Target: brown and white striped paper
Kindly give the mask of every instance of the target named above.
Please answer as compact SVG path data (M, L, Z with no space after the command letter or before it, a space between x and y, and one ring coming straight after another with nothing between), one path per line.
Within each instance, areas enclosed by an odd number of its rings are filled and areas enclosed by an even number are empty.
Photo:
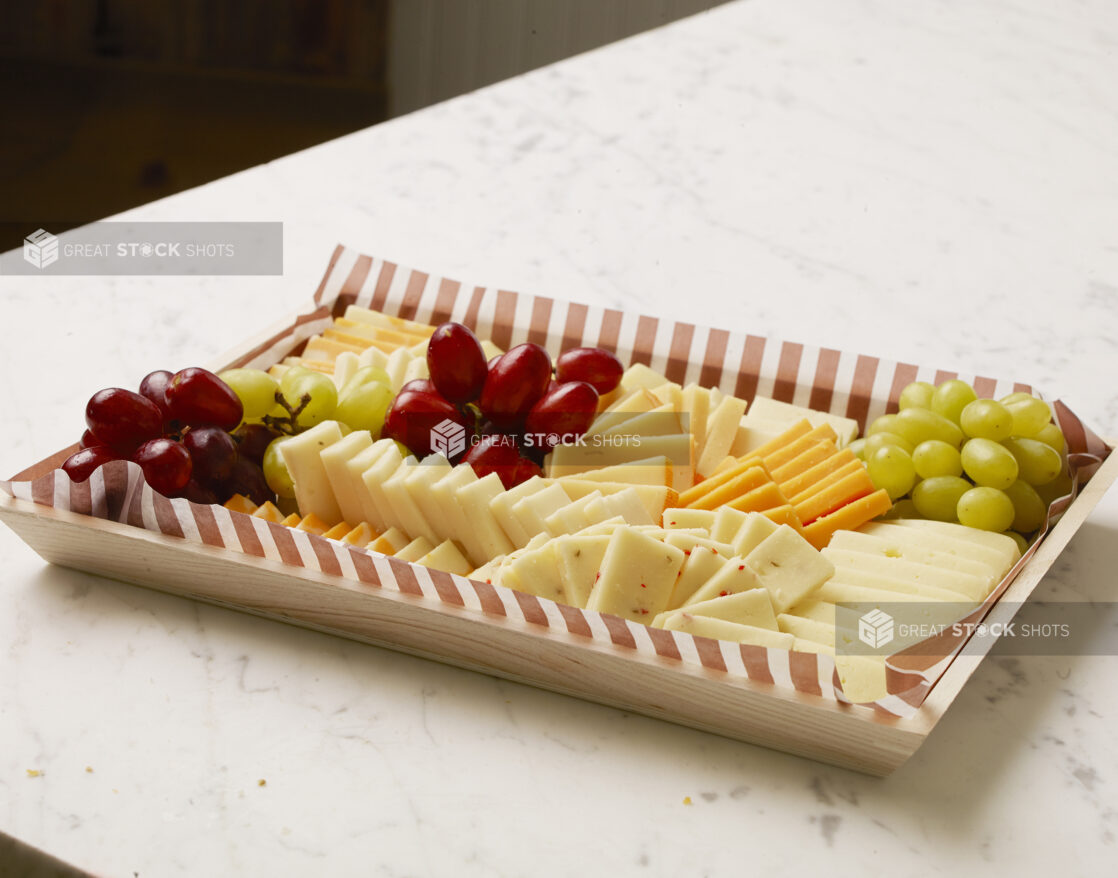
M643 362L679 383L695 381L747 399L764 396L854 418L862 425L895 408L901 388L913 380L941 381L956 376L973 383L980 396L995 397L1017 390L1035 392L1028 385L979 376L963 375L763 337L476 286L413 270L339 246L334 252L309 310L284 329L230 365L265 368L294 352L351 303L430 324L456 320L504 348L529 340L545 346L553 356L570 347L588 345L610 348L626 363ZM214 506L168 499L151 490L136 464L120 461L107 463L84 483L74 483L57 467L66 456L62 451L0 486L16 498L131 525L210 546L221 547L427 599L448 612L474 611L548 637L551 631L584 637L639 662L671 660L836 701L845 701L831 657L728 643L650 627L408 563ZM887 664L888 696L868 707L892 716L912 716L963 643L945 641L943 657L892 657ZM1069 444L1069 459L1078 484L1084 483L1111 450L1058 400L1053 405ZM983 616L1025 564L1024 558L972 619ZM1069 506L1072 495L1052 505L1048 527Z

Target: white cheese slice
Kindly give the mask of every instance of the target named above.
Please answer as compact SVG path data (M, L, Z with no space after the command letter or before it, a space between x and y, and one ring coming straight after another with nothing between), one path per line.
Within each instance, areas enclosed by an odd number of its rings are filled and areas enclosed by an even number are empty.
M381 486L383 494L392 508L394 517L400 528L413 537L424 536L432 544L432 548L441 541L433 528L422 513L407 488L407 479L419 464L414 456L407 456L394 474L384 481Z
M595 491L573 500L567 505L554 512L545 519L545 525L548 533L557 536L574 533L588 526L590 522L585 511L585 507L602 496L600 492Z
M565 536L556 541L556 551L560 576L564 588L565 602L570 605L581 608L585 607L599 573L604 555L610 539L608 535L599 536Z
M745 557L765 539L775 533L779 526L770 519L758 512L750 512L745 521L729 541L739 555Z
M438 539L443 541L456 538L452 525L452 520L433 498L432 486L439 480L449 474L452 468L443 454L433 454L426 457L407 474L405 480L405 487L424 519L430 526Z
M714 577L727 564L727 559L710 548L701 547L686 557L668 600L667 607L672 610L683 606L697 591Z
M412 359L411 354L404 348L398 348L388 355L384 368L388 374L393 392L398 392L404 383L407 369Z
M745 563L745 559L738 557L732 557L711 577L687 599L682 604L682 608L689 608L690 605L763 587L762 581L755 571Z
M677 383L669 381L650 390L651 393L664 404L671 407L671 411L680 412L685 411L682 406L683 399L682 392L682 387Z
M371 543L368 548L379 553L387 555L393 555L409 544L410 540L402 531L395 527L389 527L383 534Z
M830 561L839 572L849 570L872 573L894 580L909 582L915 585L926 586L947 590L980 601L989 593L991 582L989 578L981 578L970 574L909 561L905 559L827 546L821 554Z
M672 477L672 467L670 462L665 456L660 455L578 473L561 477L559 481L574 479L581 481L595 481L611 483L623 483L635 485L670 486Z
M365 513L361 501L361 496L364 492L353 479L348 467L349 462L365 451L371 449L373 441L369 431L361 430L349 433L340 440L321 450L320 457L343 519L355 525L365 520Z
M701 530L692 531L680 529L664 529L660 537L663 541L680 549L688 554L695 548L700 546L712 550L726 558L730 558L736 555L731 545L713 540L706 536L706 532Z
M737 427L734 439L730 449L730 455L737 458L742 458L784 433L789 425L782 422L775 422L757 418L750 414L746 414L740 421Z
M852 550L887 557L899 558L914 563L926 564L933 567L972 575L987 582L991 590L996 583L997 571L987 564L957 554L909 544L904 542L857 531L837 530L833 536L827 548Z
M395 557L408 562L418 562L418 560L432 551L434 547L426 537L420 536L414 539L401 549L395 553Z
M527 552L512 560L501 568L501 584L507 587L553 601L562 603L566 601L566 595L560 573L555 541L551 540L538 548Z
M859 530L876 535L887 535L895 539L908 539L913 544L972 558L988 564L994 570L999 581L1020 558L1020 552L1015 542L1006 536L951 523L908 519L894 519L887 522L872 522Z
M341 390L347 382L360 367L359 355L354 352L347 351L338 355L334 362L334 372L332 377L337 389Z
M366 489L369 501L374 505L386 527L396 527L404 530L403 525L397 517L395 511L383 492L383 483L394 475L403 464L403 457L398 447L394 441L387 439L381 441L389 443L373 464L363 472L361 477Z
M855 420L842 416L814 410L788 403L777 401L770 398L756 397L751 405L749 415L758 419L773 422L786 427L806 418L813 427L826 423L830 425L837 436L836 445L841 448L854 441L858 434L858 425Z
M698 455L696 470L698 475L705 478L715 469L729 453L736 435L737 428L746 408L745 401L728 395L721 401L716 409L709 413L704 443Z
M787 614L780 614L776 620L780 630L791 634L797 638L816 642L835 648L835 625L816 620Z
M792 635L769 629L727 621L723 619L706 616L692 615L689 611L679 610L668 614L662 626L666 629L713 639L764 647L791 650L795 640Z
M551 484L550 480L534 476L524 482L508 490L504 490L494 497L491 506L492 513L512 544L516 546L524 546L531 537L512 513L512 506L521 499L541 490Z
M340 508L321 458L321 452L344 437L337 421L325 421L304 432L284 440L279 446L279 452L294 482L295 496L300 514L304 517L313 514L330 526L344 520Z
M619 423L607 426L598 434L604 437L615 436L631 436L648 437L681 434L685 428L675 408L668 403L655 407L647 412L630 417Z
M687 605L686 610L691 615L717 618L740 624L750 625L775 631L779 629L768 592L762 587ZM663 628L663 620L673 611L669 610L657 617L652 625Z
M678 493L666 486L589 480L568 477L556 480L574 501L589 493L596 491L603 495L616 494L629 489L635 490L653 520L659 521L664 510L678 501Z
M622 387L629 389L644 388L650 391L654 388L662 385L667 382L667 378L663 374L652 369L646 365L638 363L634 363L625 370L620 383Z
M462 554L456 545L450 540L445 540L434 549L418 559L417 564L454 574L465 576L471 571L472 566Z
M787 525L780 525L774 533L764 539L745 559L745 564L756 572L762 584L769 590L773 605L778 613L783 613L813 592L834 573L833 565L792 528Z
M369 347L358 356L358 367L374 366L384 369L388 361L388 355L376 347Z
M600 441L589 440L586 445L560 445L550 454L548 474L553 477L579 474L606 466L614 466L643 460L650 457L667 457L671 466L671 487L678 491L689 489L694 484L694 455L693 440L689 432L674 435L633 437L633 441L628 441L629 437L618 437L627 440L616 444L607 443L608 437L599 437Z
M362 520L366 522L378 533L383 532L388 526L372 499L363 480L363 474L375 464L386 451L389 446L396 447L391 440L385 439L375 442L368 448L346 461L346 475L351 482L362 511Z
M739 531L749 520L748 514L739 510L734 509L728 506L721 506L715 511L715 515L710 528L712 538L725 543L731 543Z
M686 529L702 528L709 534L716 514L715 510L704 510L680 508L665 508L661 516L661 521L664 528L671 529L681 528Z
M464 487L457 492L456 497L465 516L472 528L486 555L491 558L513 551L514 547L497 521L491 509L491 501L505 490L496 473L489 473L484 477Z
M795 605L788 613L829 624L833 627L835 623L836 613L835 604L817 597L813 596Z
M604 521L588 526L575 534L577 536L584 536L611 535L619 527L629 527L620 516L615 516Z
M547 517L570 504L570 498L558 483L552 483L522 498L513 504L511 514L520 524L523 530L529 537L548 532L546 522Z
M603 559L599 577L592 590L586 608L598 612L614 614L646 625L660 612L666 608L668 599L684 560L683 552L631 528L619 528L612 534Z
M446 521L446 526L452 538L460 545L471 562L476 565L484 564L488 559L482 547L455 498L455 494L465 486L478 480L470 465L461 464L452 468L430 486L430 498Z
M414 357L410 361L405 369L403 379L403 383L418 379L424 379L429 377L429 372L427 363L424 357Z
M620 514L628 523L635 525L652 525L659 521L659 516L650 514L637 488L633 487L617 493L607 495L601 498L600 504L607 517Z
M705 444L707 424L710 410L710 391L693 382L682 389L680 407L686 421L686 426L692 434L697 448L702 448Z
M873 655L835 655L836 668L845 695L852 703L867 703L879 700L888 694L886 679L885 657Z

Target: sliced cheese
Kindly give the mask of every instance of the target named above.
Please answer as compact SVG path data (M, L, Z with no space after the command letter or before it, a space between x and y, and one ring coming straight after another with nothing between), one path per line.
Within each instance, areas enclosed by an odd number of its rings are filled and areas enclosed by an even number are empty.
M430 526L438 539L443 541L457 537L450 518L435 500L431 490L434 484L450 473L452 468L446 457L441 454L433 454L426 457L406 475L405 487L424 519Z
M520 484L495 496L491 504L491 511L511 543L517 546L524 546L531 537L512 513L512 506L523 498L542 490L552 483L536 475Z
M982 561L949 551L945 551L860 531L844 531L836 532L827 549L845 549L888 557L900 558L911 562L929 565L935 568L969 574L985 581L990 591L996 585L1001 571Z
M858 436L858 425L855 420L841 416L815 410L763 397L756 397L751 404L749 416L776 423L793 423L805 418L814 426L826 423L834 430L839 446L846 446Z
M1009 537L1002 534L979 530L958 524L920 519L895 519L889 523L895 526L933 532L940 536L972 543L995 553L1000 557L1003 568L1003 576L1020 559L1021 553L1015 541Z
M395 554L405 547L410 542L407 536L402 531L395 527L391 527L376 539L367 547L372 550L387 555Z
M430 523L419 508L407 486L407 480L419 463L413 455L406 458L397 470L382 483L381 488L383 494L392 510L393 517L400 528L414 538L423 535L430 543L432 548L441 541Z
M375 464L386 451L389 446L396 447L392 440L386 439L373 443L367 448L345 461L345 478L349 480L361 511L360 520L367 522L377 531L382 531L388 526L379 509L373 501L363 480L363 474Z
M497 473L489 473L485 477L466 485L457 492L456 498L464 515L486 555L490 558L511 552L514 547L497 521L491 509L492 500L505 491Z
M556 548L556 541L550 540L538 548L527 552L511 560L501 568L501 585L523 592L536 595L542 598L562 603L566 603L566 595L561 577Z
M337 421L325 421L304 432L286 439L279 444L278 450L294 482L295 498L302 516L313 513L331 525L341 521L343 516L321 457L323 451L344 437Z
M440 570L445 572L464 576L472 570L472 566L451 540L445 540L434 549L418 559L417 563L424 566Z
M382 450L371 465L361 473L361 479L368 497L361 502L370 504L374 507L380 523L377 529L382 530L392 527L401 528L402 524L398 519L394 510L383 491L383 483L399 470L403 463L403 457L396 443L389 439L381 440Z
M696 465L697 474L701 477L709 475L713 470L729 453L735 438L738 425L746 409L745 401L728 395L720 401L717 408L710 412L706 427L704 441Z
M776 620L780 630L793 635L798 639L808 640L834 648L836 631L834 624L828 624L822 621L786 614L780 614Z
M395 557L408 562L415 562L432 551L434 547L428 539L422 536L418 536L401 549L395 553Z
M947 569L905 559L861 551L828 546L821 553L834 565L837 573L847 570L861 571L875 574L891 579L948 590L978 601L984 600L991 587L990 579L965 572Z
M489 559L486 551L455 497L458 492L466 486L477 481L476 474L468 464L460 464L447 471L429 487L430 500L441 513L440 517L445 519L445 526L451 536L463 549L468 559L475 565L481 565Z
M546 520L549 516L569 505L572 500L558 483L553 483L515 502L511 511L513 517L519 521L524 532L530 537L548 532Z
M710 406L710 391L693 382L682 389L681 393L680 410L687 416L689 429L694 438L697 448L702 448L705 443Z
M677 503L678 493L666 486L637 484L582 479L569 477L556 480L574 501L590 493L597 492L603 495L620 493L629 489L634 489L652 520L659 521L665 509Z
M750 625L775 631L779 630L768 592L762 588L756 588L687 605L686 611L693 615L717 618L736 623ZM663 627L663 622L673 610L669 610L659 615L653 623L654 627Z
M687 603L697 591L713 578L727 563L728 559L710 547L701 546L687 554L666 605L670 609L676 609Z
M685 557L682 551L627 526L613 531L603 559L600 574L587 602L587 609L603 613L611 613L646 625L660 612L664 610Z
M702 510L678 508L665 508L661 517L662 526L667 529L690 529L699 528L709 532L714 520L716 512L712 510Z
M691 605L742 592L761 588L763 584L759 576L739 557L731 557L724 565L687 599L680 605L685 608Z
M757 513L749 514L729 541L733 545L736 554L745 557L767 538L777 531L779 525L766 517Z
M694 615L687 611L679 610L669 614L662 624L665 629L707 638L770 648L791 650L794 642L792 635L764 628L736 623L708 616Z
M644 388L650 391L654 388L663 385L667 380L666 376L641 363L634 363L624 371L621 381L621 386L629 389Z
M571 479L582 481L593 481L670 487L672 479L672 465L666 456L642 458L626 463L603 467L568 476L563 476L560 481Z
M581 608L585 607L597 578L610 538L607 534L598 536L567 536L556 540L556 553L560 578L567 604Z
M840 508L848 503L868 495L874 491L874 485L864 468L859 468L846 476L795 505L795 511L802 522L809 523Z
M688 504L688 508L712 510L729 503L739 497L761 486L773 483L767 471L761 465L754 465L733 476Z
M774 533L764 539L745 559L745 564L756 573L761 582L769 591L774 607L778 613L783 613L813 592L834 573L833 565L792 528L782 524Z
M343 519L349 521L361 521L365 519L365 511L361 501L364 491L359 489L359 483L355 482L348 468L349 461L373 445L371 434L364 429L350 433L321 451L320 457Z
M804 536L815 548L822 549L827 545L835 532L840 529L855 529L871 519L883 514L891 508L892 504L885 489L881 489L841 507L835 511L819 518L804 528Z

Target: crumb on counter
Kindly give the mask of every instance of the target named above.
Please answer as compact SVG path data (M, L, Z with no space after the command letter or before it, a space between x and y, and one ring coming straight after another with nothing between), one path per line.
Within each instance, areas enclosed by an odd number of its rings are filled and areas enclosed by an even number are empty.
M92 766L87 765L85 768L85 772L88 773L93 773L93 769Z
M27 769L26 771L28 778L37 778L43 776L43 772L39 770L35 769Z
M685 796L683 799L683 804L689 806L693 804L693 802L690 796Z
M264 787L268 784L267 783L266 779L261 779L259 780L258 781L258 786L260 787Z

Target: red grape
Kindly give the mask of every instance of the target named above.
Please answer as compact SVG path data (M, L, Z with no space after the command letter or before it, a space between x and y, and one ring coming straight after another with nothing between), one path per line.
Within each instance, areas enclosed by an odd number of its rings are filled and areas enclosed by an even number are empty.
M387 413L382 435L402 442L415 455L422 457L431 454L431 433L434 427L449 419L465 428L468 422L465 416L451 403L435 391L408 390L398 393Z
M98 446L104 446L104 443L100 440L87 428L83 433L79 441L79 447L82 449Z
M218 502L223 502L238 493L247 497L258 505L275 500L275 494L268 486L261 467L255 463L243 457L239 457L234 464L232 472L228 479L218 492Z
M98 445L85 448L74 453L62 464L62 468L73 482L83 482L87 480L94 470L110 460L118 459L111 449L103 445Z
M192 462L193 478L202 485L219 486L231 475L237 457L237 448L231 436L220 428L210 426L190 428L183 437L182 443L190 455Z
M237 454L261 465L268 445L281 434L263 424L247 423L239 426L232 434L237 443Z
M165 421L170 421L171 417L166 395L167 388L173 378L173 374L166 370L158 370L150 373L142 380L139 386L139 393L157 406L163 414Z
M163 421L162 414L156 405L141 395L121 388L108 388L95 393L87 403L85 415L86 423L94 437L121 454L127 454L145 441L162 435Z
M413 379L407 382L400 388L400 392L407 391L411 391L432 392L437 394L438 392L433 382L428 379L423 379Z
M558 382L582 381L592 385L599 394L605 394L615 389L620 383L624 370L622 363L615 355L603 349L598 348L583 347L568 350L561 354L556 362Z
M480 408L487 417L500 427L510 428L519 425L532 407L545 393L551 379L551 360L545 349L535 343L526 343L516 346L505 353L488 373L480 399Z
M467 327L458 323L448 322L439 326L432 335L428 344L426 357L431 380L442 396L454 403L462 403L476 400L480 395L487 376L487 363L483 348L474 333Z
M228 430L234 429L243 417L243 405L232 389L214 373L198 367L191 367L177 372L166 389L166 397L172 418L188 426L212 425Z
M209 487L200 484L193 477L181 491L183 497L193 502L201 504L213 504L221 502L217 493Z
M146 481L153 490L168 497L177 497L191 479L192 467L190 454L182 444L168 438L157 438L144 443L132 454L132 460L141 466Z
M513 479L521 456L514 439L510 436L499 434L489 434L481 437L477 443L470 449L461 461L471 466L479 479L491 473L496 473L506 489L513 487Z
M549 449L560 443L564 437L577 437L585 433L596 416L599 393L587 382L568 382L561 384L538 401L529 412L525 424L525 434L533 434L533 442L535 446Z

